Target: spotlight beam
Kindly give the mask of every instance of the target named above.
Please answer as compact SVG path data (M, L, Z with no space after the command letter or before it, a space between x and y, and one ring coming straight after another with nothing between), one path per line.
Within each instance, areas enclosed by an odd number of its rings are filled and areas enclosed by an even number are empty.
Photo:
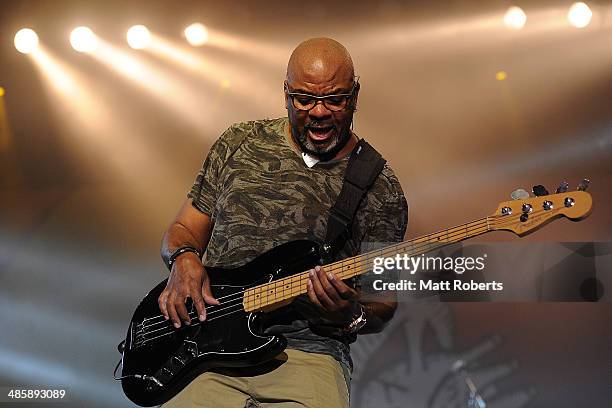
M100 40L98 49L91 54L93 58L152 95L159 101L200 131L206 131L211 130L210 126L211 122L210 117L202 106L206 106L206 102L198 98L192 90L182 85L177 81L172 79L168 74L154 68L148 64L143 63L140 59L123 51L104 40ZM153 43L147 49L153 46Z
M242 67L233 67L225 62L221 63L212 58L203 58L193 51L186 49L180 45L154 33L151 43L147 51L167 60L197 75L213 84L251 101L255 112L257 107L266 106L277 106L283 103L281 92L275 93L275 86L281 87L281 83L276 84L264 82ZM277 66L282 73L282 64ZM285 56L282 60L284 65Z
M354 43L367 50L368 54L385 52L398 46L407 47L416 54L426 53L434 58L447 54L449 50L454 53L474 52L481 49L502 44L516 40L518 33L508 30L500 16L499 12L483 14L469 18L450 18L444 21L410 25L400 24L388 25L382 28L375 28L368 30L356 30L349 34L353 39ZM522 30L521 35L537 36L554 35L570 37L573 33L568 28L568 9L564 6L554 6L530 10L528 18L529 24Z
M206 46L215 47L225 51L231 52L254 59L259 64L265 64L273 68L277 67L277 62L281 62L285 64L291 50L289 48L246 38L239 37L217 30L208 28L209 37Z
M168 177L172 179L173 172L167 168L163 157L153 151L150 145L139 140L137 131L123 122L96 98L94 91L77 71L61 61L41 46L38 51L32 55L34 61L52 98L61 102L53 104L63 118L62 123L69 128L69 133L76 137L71 141L74 146L86 151L88 156L100 157L101 154L110 165L111 170L116 171L121 178L133 181L138 181L138 175L134 170L135 168L152 169L162 177ZM92 166L91 171L99 171L99 166ZM92 164L90 160L83 162L84 166ZM117 146L122 146L121 150L117 151ZM135 182L136 187L142 184Z

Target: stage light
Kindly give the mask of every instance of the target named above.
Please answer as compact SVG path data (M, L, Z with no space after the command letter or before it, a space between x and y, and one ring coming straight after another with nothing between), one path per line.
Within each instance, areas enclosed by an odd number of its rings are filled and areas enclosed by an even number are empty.
M187 27L184 31L185 37L189 43L193 46L200 46L204 44L208 41L209 36L208 31L204 25L200 23L194 23Z
M589 25L592 18L592 11L586 3L581 2L577 2L572 5L569 10L567 16L569 23L573 26L577 28L583 28Z
M95 50L97 46L97 38L91 29L87 27L81 26L76 28L71 32L70 37L70 42L72 46L76 51L81 52L90 52Z
M525 13L520 7L512 6L507 11L504 16L503 21L506 27L514 29L521 29L526 25L527 17Z
M38 36L32 29L28 28L23 28L17 32L14 38L14 44L17 50L22 53L28 54L36 50L38 46L39 42Z
M503 71L498 71L496 74L496 80L500 81L504 81L507 77L507 72L502 70Z
M128 30L127 35L127 41L130 47L134 49L144 49L150 44L151 40L151 35L148 29L143 25L135 25Z

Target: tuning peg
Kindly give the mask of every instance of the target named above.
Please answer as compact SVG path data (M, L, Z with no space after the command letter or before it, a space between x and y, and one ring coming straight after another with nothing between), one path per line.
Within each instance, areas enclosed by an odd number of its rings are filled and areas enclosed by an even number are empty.
M579 184L577 190L580 191L586 191L590 183L590 180L585 178Z
M544 196L549 195L549 193L543 185L535 185L534 187L533 185L532 192L533 192L535 196Z
M513 200L520 200L524 199L529 198L529 193L525 190L521 188L519 188L512 192L511 195L510 195Z
M568 191L569 187L569 183L565 181L564 181L562 182L561 182L556 190L556 193L564 193Z

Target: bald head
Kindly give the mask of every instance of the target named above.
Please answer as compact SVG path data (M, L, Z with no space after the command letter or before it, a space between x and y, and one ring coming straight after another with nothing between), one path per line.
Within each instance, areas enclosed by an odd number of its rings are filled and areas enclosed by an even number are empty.
M352 81L354 76L354 69L352 60L350 55L346 48L341 44L333 39L321 37L307 40L299 44L292 53L288 63L287 72L287 81L291 83L296 81L316 84L321 83L342 82L347 80Z

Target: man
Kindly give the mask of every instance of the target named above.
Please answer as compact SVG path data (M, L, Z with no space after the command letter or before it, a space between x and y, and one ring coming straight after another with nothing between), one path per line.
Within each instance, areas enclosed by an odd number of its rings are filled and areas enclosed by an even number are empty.
M326 38L315 38L301 43L293 52L289 60L284 88L288 118L241 123L231 126L213 145L182 208L165 235L162 244L162 258L174 260L166 288L158 299L162 314L177 327L190 323L184 301L191 297L202 321L206 320L206 304L216 304L204 266L236 267L282 243L299 239L324 241L329 213L340 191L348 159L359 139L350 128L359 91L350 54L339 42ZM288 349L272 362L249 369L207 372L197 378L166 405L170 407L227 407L268 406L348 407L351 364L348 345L356 333L378 332L393 315L396 307L394 299L371 302L359 301L360 292L319 266L309 272L308 297L298 297L291 306L296 313L269 329L269 333L283 333L288 340ZM407 206L400 184L390 168L385 166L359 207L345 245L338 254L339 259L361 252L363 243L402 241L407 223ZM198 251L180 251L190 247Z

